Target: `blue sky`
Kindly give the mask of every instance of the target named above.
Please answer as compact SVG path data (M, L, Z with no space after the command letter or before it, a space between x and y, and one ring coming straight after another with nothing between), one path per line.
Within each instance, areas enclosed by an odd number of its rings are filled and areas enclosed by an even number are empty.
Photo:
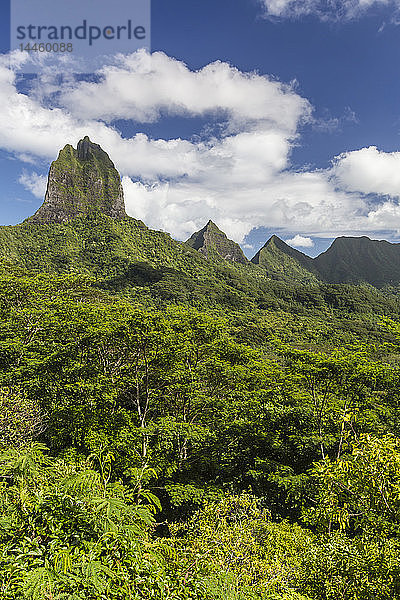
M356 11L355 4L336 2L337 11L314 2L284 2L284 10L268 0L221 0L215 1L152 0L152 53L162 52L153 84L155 100L150 95L136 99L137 86L141 84L137 62L120 65L116 89L108 71L100 88L97 78L90 89L64 85L56 99L48 76L40 88L30 87L21 75L12 89L5 89L5 102L14 103L12 93L21 92L30 101L26 139L16 123L13 130L4 120L19 117L14 111L0 119L1 224L16 224L34 212L41 203L40 196L48 166L63 143L75 143L85 129L105 147L124 176L128 213L144 220L149 226L170 231L175 238L184 239L210 217L233 238L241 242L248 256L254 254L271 233L276 233L312 256L325 249L335 235L364 235L399 242L400 220L400 77L400 27L395 2L385 5L375 1L368 10ZM8 19L4 2L0 22L1 53L9 50ZM55 109L60 120L53 143L43 132ZM230 98L221 100L225 78L239 99L233 106ZM231 72L218 65L213 71L199 71L216 61L230 64ZM94 111L93 98L103 99L109 94L110 99ZM128 103L122 97L131 85L133 99ZM261 92L266 99L255 106L252 120L253 103ZM187 71L174 71L178 60L185 64ZM279 115L280 101L286 106L287 118ZM265 151L269 158L258 164L259 154ZM176 91L165 93L160 80ZM180 107L179 91L182 87L185 99ZM110 96L122 89L120 101ZM207 96L215 93L215 99L207 104ZM214 92L221 80L222 93ZM38 125L37 108L43 112ZM240 163L240 173L231 165ZM178 168L187 161L187 170ZM67 133L63 142L63 127Z

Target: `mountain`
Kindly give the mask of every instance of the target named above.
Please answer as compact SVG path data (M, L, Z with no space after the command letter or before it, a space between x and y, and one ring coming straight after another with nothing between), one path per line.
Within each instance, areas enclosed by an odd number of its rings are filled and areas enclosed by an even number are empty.
M226 234L221 231L210 219L205 227L193 234L185 243L202 254L207 258L215 258L217 256L229 261L244 264L249 263L244 255L242 250L238 244L227 238Z
M87 136L78 142L77 149L68 144L61 150L57 159L51 164L44 203L34 215L28 219L32 222L51 223L66 223L79 216L95 210L116 219L126 218L123 193L120 176L109 156L99 145L94 143Z
M43 204L33 216L14 226L0 226L0 274L16 271L58 273L82 273L95 278L99 285L115 291L122 291L142 301L154 298L177 302L189 302L199 304L256 305L258 301L267 302L268 277L255 266L248 263L239 247L213 224L208 224L201 246L206 246L208 255L218 260L204 260L203 254L188 244L174 240L168 233L151 230L142 222L126 215L120 176L107 154L86 136L75 148L68 144L61 150L57 159L51 164L46 195Z
M320 282L335 284L347 283L351 284L366 283L378 288L388 285L397 286L400 282L400 244L395 244L385 241L372 240L366 236L358 237L347 237L343 236L335 239L328 250L313 259L289 246L277 236L273 235L252 259L253 263L265 269L269 277L286 282L306 284Z
M319 279L319 275L312 259L301 252L291 247L274 234L251 260L251 262L264 268L270 278L300 283L316 283Z
M335 238L329 249L313 260L315 266L323 279L330 283L353 283L366 282L376 287L381 287L385 285L397 285L400 281L400 244L395 244L384 241L372 240L365 236L359 237L343 237Z
M326 252L313 259L291 247L274 234L249 263L239 245L232 241L211 221L185 243L174 241L168 233L151 230L142 222L126 215L120 176L109 156L86 136L75 148L66 144L50 167L47 189L43 204L31 218L16 226L0 226L0 270L5 271L16 268L31 272L66 273L83 273L92 276L104 285L136 295L146 294L174 301L211 302L233 305L272 306L278 299L290 297L289 287L313 286L317 288L326 283L367 283L377 287L400 284L400 245L366 238L337 238Z

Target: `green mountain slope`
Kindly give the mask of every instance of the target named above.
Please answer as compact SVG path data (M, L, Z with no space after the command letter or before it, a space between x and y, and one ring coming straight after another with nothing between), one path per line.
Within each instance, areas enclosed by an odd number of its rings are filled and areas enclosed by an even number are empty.
M330 283L339 283L343 282L352 283L366 282L379 288L385 285L397 285L400 281L400 244L393 244L386 241L371 240L367 236L361 237L340 237L335 240L328 250L313 260L314 264L323 279Z
M269 280L264 270L249 264L238 245L231 241L211 221L199 234L195 248L206 249L207 258L190 245L173 240L168 233L150 230L142 222L126 215L123 202L123 194L119 175L108 155L86 137L78 143L77 150L68 144L51 165L46 196L43 204L35 214L20 225L0 227L0 255L3 259L3 268L19 268L29 271L55 273L82 273L92 276L105 287L142 297L147 295L167 301L198 303L218 303L232 306L253 305L266 299Z
M253 301L252 296L261 282L267 283L267 277L255 267L246 271L244 266L226 261L206 260L200 253L183 243L175 241L167 233L150 230L141 221L128 217L118 220L96 211L92 211L85 215L76 217L67 223L42 223L28 220L19 225L0 227L0 255L7 267L17 267L30 271L54 273L84 273L116 289L124 289L152 285L155 294L166 298L186 301L192 298L209 299L216 295L221 301L237 303L244 301Z
M327 288L325 282L360 282L374 285L393 284L400 281L399 246L383 242L373 242L367 238L339 238L328 251L316 259L312 259L287 245L276 236L272 236L251 261L247 261L238 245L232 241L211 221L185 243L175 241L166 233L149 229L144 223L126 215L120 177L108 155L88 138L83 138L75 149L67 145L51 165L46 196L42 207L21 225L0 227L0 254L3 273L15 269L33 272L62 273L82 273L93 277L100 286L138 298L158 302L183 302L197 305L260 308L322 307L330 305L353 311L358 299L365 298L365 288L348 290L343 294L339 288ZM385 304L387 300L369 291L367 305ZM342 302L337 299L340 295L347 298Z
M243 264L249 263L239 245L231 240L229 240L224 232L222 232L210 219L205 227L193 234L185 243L201 253L207 258L215 258L220 257L226 260Z
M264 268L270 278L274 279L283 280L288 282L305 283L314 283L318 281L319 277L312 259L304 254L289 246L274 234L250 261Z
M397 286L400 282L400 244L395 244L385 241L372 240L365 236L359 237L340 237L335 240L326 252L313 259L291 247L274 234L253 258L252 262L264 268L270 278L291 283L310 284L320 282L340 284L347 283L368 284L379 288L385 286Z

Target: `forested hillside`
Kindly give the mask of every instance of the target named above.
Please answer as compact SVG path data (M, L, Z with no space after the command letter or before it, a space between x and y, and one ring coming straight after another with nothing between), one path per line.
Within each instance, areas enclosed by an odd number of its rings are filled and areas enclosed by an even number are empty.
M363 281L359 285L323 282L293 251L284 261L285 247L274 239L265 257L248 264L237 247L211 222L186 245L115 210L121 198L113 170L97 146L88 141L76 150L69 147L68 187L53 179L41 212L21 225L0 228L0 447L0 592L5 600L39 599L102 600L148 599L247 600L363 600L400 598L400 307L396 287L379 290ZM84 193L92 154L101 179L103 159L113 186L99 186L105 196L93 212ZM54 218L58 201L64 219ZM298 271L289 259L302 261Z

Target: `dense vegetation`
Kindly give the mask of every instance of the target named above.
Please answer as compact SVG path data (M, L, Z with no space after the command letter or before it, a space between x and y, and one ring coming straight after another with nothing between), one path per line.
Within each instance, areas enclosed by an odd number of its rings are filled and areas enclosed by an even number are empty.
M75 149L67 145L51 167L46 197L41 209L19 226L0 227L0 598L6 600L380 600L400 598L400 367L400 300L397 285L398 245L362 239L340 239L319 259L310 259L273 236L251 262L211 221L186 244L175 241L166 233L153 231L125 214L119 175L107 154L85 137Z
M92 274L35 274L4 263L0 283L1 330L0 335L0 592L5 600L39 599L102 600L126 599L269 600L360 600L400 598L400 427L399 382L400 331L398 297L360 286L319 284L306 287L273 282L266 288L238 268L216 262L200 271L195 284L190 276L191 261L205 261L189 252L187 274L175 264L168 270L144 260L102 280Z

